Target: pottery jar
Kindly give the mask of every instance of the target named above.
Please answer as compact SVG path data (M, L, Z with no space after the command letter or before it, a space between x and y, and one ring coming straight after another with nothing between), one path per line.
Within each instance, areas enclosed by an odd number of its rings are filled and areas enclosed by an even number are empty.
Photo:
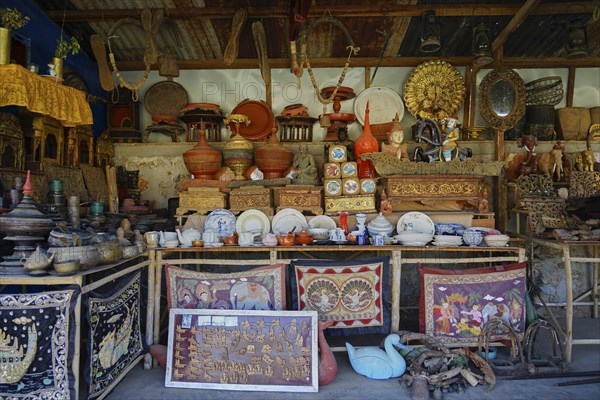
M263 236L262 241L263 245L271 247L274 246L276 246L278 242L277 238L274 234L270 233L267 233L267 234Z
M302 231L296 233L295 235L295 239L298 244L303 245L307 245L312 243L313 242L313 238L311 234L307 231L305 230L300 230Z
M295 243L295 239L292 232L291 234L291 232L286 235L281 235L276 237L280 245L285 246L293 246Z
M255 161L258 167L263 173L265 179L280 178L284 176L284 172L291 166L293 157L293 152L282 145L280 143L277 139L276 132L278 130L274 127L270 136L270 140L264 145L254 150L254 155Z
M372 237L382 234L387 235L385 236L390 236L394 229L394 227L381 212L377 217L367 224L367 228L369 233Z
M213 177L221 167L222 163L222 155L220 151L215 149L207 143L205 134L204 123L202 123L199 135L199 143L191 149L183 153L183 157L184 163L189 172L194 175L194 179L208 180L213 179Z

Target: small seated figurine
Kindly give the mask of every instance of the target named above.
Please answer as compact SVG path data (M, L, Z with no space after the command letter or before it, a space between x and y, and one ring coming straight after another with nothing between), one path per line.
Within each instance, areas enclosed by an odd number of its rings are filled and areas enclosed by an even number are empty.
M388 133L388 140L389 144L382 143L382 152L391 153L399 159L403 159L408 160L409 158L407 150L407 144L403 142L404 136L404 132L399 122L398 114L397 113L392 123L392 127Z
M308 145L302 144L299 148L300 151L294 156L292 164L292 168L291 177L294 179L304 183L317 182L317 169L315 160L313 156L308 153Z

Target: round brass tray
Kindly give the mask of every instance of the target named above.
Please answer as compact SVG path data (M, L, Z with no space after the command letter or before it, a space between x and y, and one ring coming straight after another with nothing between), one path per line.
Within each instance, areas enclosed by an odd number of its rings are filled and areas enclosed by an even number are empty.
M462 107L466 90L463 78L456 68L444 61L438 60L431 60L421 64L414 69L407 79L404 86L404 100L408 111L416 117L429 118L439 122L443 119L454 115Z

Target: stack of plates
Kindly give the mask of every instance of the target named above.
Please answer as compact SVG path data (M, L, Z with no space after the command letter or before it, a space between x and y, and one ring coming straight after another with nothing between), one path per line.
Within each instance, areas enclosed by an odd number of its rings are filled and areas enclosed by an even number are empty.
M438 247L457 247L461 245L462 243L462 237L460 236L448 235L435 235L433 244Z
M395 236L394 235L394 239L399 242L403 245L412 246L424 246L428 243L433 239L433 235L428 233L406 232L402 232Z

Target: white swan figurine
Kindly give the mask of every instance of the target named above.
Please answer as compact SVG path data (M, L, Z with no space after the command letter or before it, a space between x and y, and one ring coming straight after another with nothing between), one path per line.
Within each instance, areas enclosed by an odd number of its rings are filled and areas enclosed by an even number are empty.
M413 349L400 343L400 336L397 334L391 334L386 337L384 344L385 351L375 346L363 347L358 349L346 342L346 346L350 362L354 370L358 373L366 376L371 379L388 379L402 376L406 369L406 363L404 359L394 347L395 346L407 350Z

